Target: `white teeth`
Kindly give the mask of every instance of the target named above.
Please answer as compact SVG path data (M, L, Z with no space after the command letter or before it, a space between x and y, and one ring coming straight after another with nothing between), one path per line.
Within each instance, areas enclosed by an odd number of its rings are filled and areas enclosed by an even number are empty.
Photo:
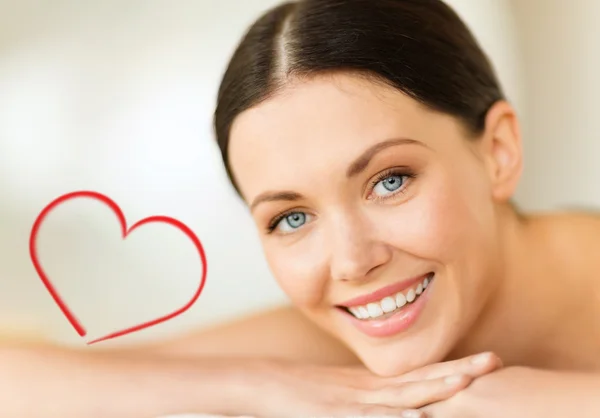
M381 302L381 307L383 311L383 312L388 313L393 311L397 308L396 301L391 297L385 297Z
M360 313L359 309L354 307L350 308L349 307L349 311L356 317L360 319L362 319L362 315Z
M407 302L406 298L403 293L398 293L396 297L396 304L398 308L400 308L404 306Z
M432 280L428 277L427 277L413 289L407 290L406 295L401 292L396 294L395 298L390 296L386 297L379 302L370 303L365 306L355 306L347 309L357 318L365 320L371 318L377 318L386 314L393 312L397 309L401 308L408 303L411 303L416 300L418 296L422 294L429 285Z
M383 315L384 313L381 307L378 303L371 303L367 305L367 309L370 317L375 318Z

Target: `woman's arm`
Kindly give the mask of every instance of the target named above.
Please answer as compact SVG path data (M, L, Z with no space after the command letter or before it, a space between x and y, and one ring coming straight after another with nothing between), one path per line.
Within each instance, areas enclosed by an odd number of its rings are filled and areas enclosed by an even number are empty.
M261 316L233 325L225 332L212 331L207 334L145 348L111 349L68 349L30 343L0 343L0 416L26 418L84 417L89 418L150 418L186 413L287 418L291 416L399 416L402 411L446 399L468 386L473 380L496 369L501 364L491 355L483 362L466 359L433 365L396 378L378 378L363 367L325 366L328 361L347 363L339 359L333 361L338 349L336 345L329 346L314 329L285 315Z
M325 367L294 362L225 358L167 358L142 354L100 353L60 350L55 348L5 345L0 351L0 416L9 418L54 418L75 417L98 418L152 418L183 414L208 414L222 416L258 416L262 418L286 418L302 416L399 416L407 410L449 398L465 388L476 378L492 371L500 365L491 355L485 362L474 362L469 358L451 362L432 365L407 375L394 378L378 378L363 368ZM419 414L410 417L422 418Z
M249 408L254 399L247 395L250 384L247 380L257 376L254 359L276 359L326 365L358 364L358 360L346 348L310 323L294 310L286 307L161 342L112 347L108 344L74 349L59 347L40 340L38 336L7 333L0 340L0 416L38 417L43 411L44 416L127 417L143 418L184 412L225 413L222 406L227 405L239 411Z
M112 417L127 418L150 418L166 415L201 411L220 415L235 414L247 407L251 409L253 398L250 393L247 379L254 375L247 368L247 363L210 359L191 361L152 357L139 352L136 356L114 352L102 354L37 345L4 344L0 350L0 417L36 418L42 416L50 418L67 417L106 418Z
M474 382L470 387L449 399L425 408L428 418L458 418L475 417L498 418L529 418L533 417L554 418L572 417L581 418L600 418L600 374L594 373L558 372L519 367L509 367L482 377Z

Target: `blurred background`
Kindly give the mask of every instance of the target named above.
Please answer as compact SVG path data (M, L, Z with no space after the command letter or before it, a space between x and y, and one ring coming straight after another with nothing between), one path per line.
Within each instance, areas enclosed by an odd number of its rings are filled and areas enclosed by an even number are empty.
M33 268L28 251L29 232L39 212L56 197L75 190L95 190L118 202L130 224L150 215L167 215L185 222L202 241L208 260L208 277L204 293L189 311L166 323L118 341L161 338L196 327L204 327L242 315L286 303L265 263L251 218L227 181L211 131L211 118L220 77L239 38L254 19L277 0L108 0L104 1L68 0L0 0L0 327L17 333L38 332L64 344L84 344L57 308ZM522 117L526 171L515 201L525 210L539 210L600 207L600 130L594 129L600 93L600 28L594 17L600 15L600 2L593 0L448 0L466 20L493 61L509 97ZM89 200L76 200L53 211L42 227L38 244L42 265L93 338L171 312L188 302L200 282L201 264L191 244L175 229L159 225L144 226L122 243L116 218L106 207Z

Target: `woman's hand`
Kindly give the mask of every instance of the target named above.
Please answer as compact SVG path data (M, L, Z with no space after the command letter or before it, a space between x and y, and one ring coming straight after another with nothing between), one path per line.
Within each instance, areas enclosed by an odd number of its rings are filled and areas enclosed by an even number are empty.
M427 418L477 418L483 416L487 418L520 417L527 417L537 416L550 417L547 411L543 413L536 409L536 395L541 394L544 405L548 405L548 387L541 389L544 385L544 372L522 367L506 367L499 371L482 377L467 388L449 399L430 405L422 409ZM560 414L556 416L571 416Z
M522 380L519 375L523 372L521 368L507 367L495 373L482 377L467 388L449 399L435 403L423 408L427 418L472 418L484 416L489 418L499 416L516 416L509 412L510 392L517 396L521 389ZM523 401L519 403L524 407Z
M428 418L502 418L506 417L517 418L543 417L548 418L575 417L580 418L595 418L600 416L600 400L597 395L600 391L600 375L592 373L561 372L520 367L508 367L482 377L467 388L451 398L422 408Z
M464 389L475 379L501 367L501 361L492 354L484 354L453 361L431 365L397 377L387 378L378 377L363 368L348 368L313 366L280 362L263 364L263 371L257 374L262 380L259 384L254 411L247 412L260 418L323 417L374 416L420 417L424 415L417 408L447 399Z

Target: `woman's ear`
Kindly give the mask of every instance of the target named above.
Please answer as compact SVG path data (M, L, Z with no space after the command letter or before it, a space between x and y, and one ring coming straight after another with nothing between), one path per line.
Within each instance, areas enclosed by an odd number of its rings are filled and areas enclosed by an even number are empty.
M493 198L500 202L508 202L515 192L522 173L523 165L523 155L520 129L516 112L510 104L504 101L499 101L492 106L486 115L484 135L481 139L481 144L491 182Z

